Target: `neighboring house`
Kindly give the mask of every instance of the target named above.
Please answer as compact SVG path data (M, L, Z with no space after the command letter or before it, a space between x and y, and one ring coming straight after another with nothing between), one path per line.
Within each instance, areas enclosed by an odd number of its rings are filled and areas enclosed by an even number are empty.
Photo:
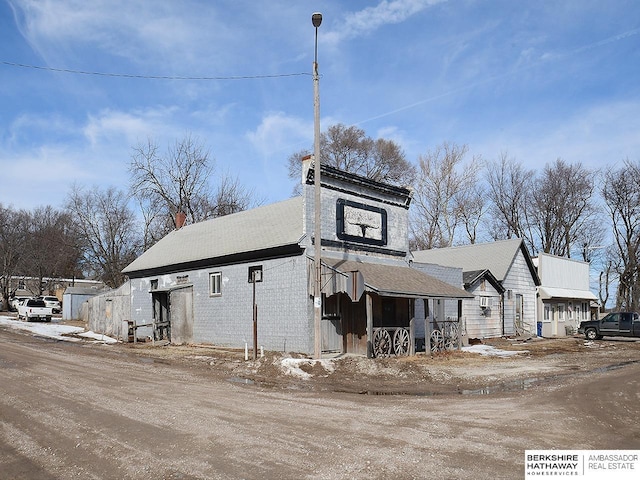
M463 303L463 316L466 326L466 333L468 338L493 338L505 335L504 324L502 320L502 308L504 295L506 290L498 279L488 269L465 271L463 277L465 290L474 295L474 301Z
M575 333L581 321L590 320L590 305L592 301L597 301L597 297L590 291L589 282L590 276L589 263L548 254L541 253L533 261L536 266L541 283L538 289L538 320L541 324L541 336L546 337L559 337Z
M464 302L461 304L450 302L445 302L434 299L430 305L425 305L424 302L417 302L415 308L415 314L417 318L429 317L430 321L430 325L421 322L416 325L416 338L420 340L426 338L425 332L428 327L431 332L435 329L442 328L442 322L452 319L464 318ZM411 262L412 267L449 284L458 288L463 288L463 273L461 268L450 267L433 264L424 264ZM460 332L466 338L466 330L463 324ZM425 316L425 306L428 311ZM462 307L462 314L458 311Z
M465 300L462 305L462 314L469 338L478 338L519 335L535 335L537 331L537 310L536 288L540 283L536 270L522 239L511 239L496 242L426 250L412 252L414 264L437 264L462 269L465 289L476 297L472 300Z
M70 278L42 277L13 276L9 278L8 289L12 296L36 296L41 294L55 296L62 301L62 296L68 287L93 288L104 288L104 283L100 281L84 279Z
M314 201L313 168L308 160L303 165L303 191L300 197L183 227L169 234L124 269L131 286L131 319L140 335L157 336L157 326L164 326L172 343L207 343L235 347L252 345L255 310L258 344L269 350L314 353L316 335L314 309ZM411 199L410 190L373 181L323 165L321 172L322 274L322 305L321 342L323 351L373 354L374 338L384 329L384 338L394 335L404 341L404 347L412 350L416 323L426 321L415 316L415 301L447 301L456 304L468 296L467 292L408 266L408 210Z

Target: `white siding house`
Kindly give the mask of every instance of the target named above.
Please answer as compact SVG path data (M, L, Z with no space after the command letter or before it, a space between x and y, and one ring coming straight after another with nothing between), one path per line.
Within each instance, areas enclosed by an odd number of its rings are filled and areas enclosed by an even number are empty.
M464 272L464 289L474 295L474 300L463 302L463 317L466 327L466 334L468 338L491 338L505 335L502 317L502 307L504 288L488 269Z
M538 271L541 284L538 288L538 321L541 325L541 333L543 337L559 337L575 333L581 321L589 320L590 314L590 301L597 301L597 297L590 291L589 282L589 263L567 258L541 253L538 257L533 259Z
M524 243L520 238L487 243L417 251L412 252L414 263L433 263L462 269L464 275L488 270L498 283L499 287L493 286L485 275L484 284L480 278L477 282L465 283L465 289L474 295L474 300L463 300L463 312L467 327L469 337L473 338L472 332L482 337L508 335L537 335L537 312L536 289L540 282L537 273ZM481 308L482 301L491 303L490 310ZM491 297L485 301L481 297Z

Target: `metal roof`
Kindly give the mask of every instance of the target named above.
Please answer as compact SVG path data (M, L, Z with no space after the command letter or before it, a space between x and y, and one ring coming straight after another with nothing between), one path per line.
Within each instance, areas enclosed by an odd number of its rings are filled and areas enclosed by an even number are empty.
M524 244L520 238L512 239L480 244L476 244L445 248L416 251L412 252L415 262L432 263L461 268L465 271L471 271L489 269L494 276L500 281L504 281L519 250L522 251L536 284L540 284L539 278Z
M205 260L231 256L248 252L256 252L299 243L303 236L303 197L295 197L284 201L236 213L185 226L168 234L125 268L122 272L127 274L189 264Z
M394 266L386 264L323 258L324 263L341 272L346 273L354 271L358 271L363 275L365 284L368 290L373 291L382 296L422 297L457 298L473 298L473 296L461 288L457 288L411 267L406 266Z
M104 292L105 290L104 288L98 289L94 288L69 286L65 290L63 295L78 295L95 296L99 294Z

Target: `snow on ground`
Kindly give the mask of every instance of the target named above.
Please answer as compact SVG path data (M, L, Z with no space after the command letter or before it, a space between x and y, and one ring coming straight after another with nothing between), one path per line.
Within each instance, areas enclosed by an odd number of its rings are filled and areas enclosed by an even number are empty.
M528 352L526 350L516 351L509 351L498 349L492 346L486 345L472 345L474 346L462 347L463 351L471 353L477 353L484 356L489 356L508 357Z
M81 337L93 340L97 343L116 343L117 340L107 336L88 331L83 328L66 325L61 325L54 320L49 323L31 322L21 321L10 317L0 316L0 325L14 329L25 330L30 332L35 335L66 341L77 342L82 341Z
M10 317L0 316L0 324L15 329L26 330L36 335L59 340L79 342L83 338L105 344L117 343L116 339L89 331L83 328L60 324L54 319L51 323L30 322L20 321ZM300 367L312 368L318 361L327 372L331 372L335 369L333 363L329 360L318 360L287 358L281 360L281 366L286 374L302 378L308 378L313 376ZM487 356L510 357L527 351L506 351L487 345L475 345L461 348L464 351Z
M307 372L302 369L303 366L311 368L317 364L321 365L328 374L334 371L335 367L333 363L330 359L314 360L310 359L290 358L285 358L280 361L281 367L285 374L305 379L311 378L313 375Z

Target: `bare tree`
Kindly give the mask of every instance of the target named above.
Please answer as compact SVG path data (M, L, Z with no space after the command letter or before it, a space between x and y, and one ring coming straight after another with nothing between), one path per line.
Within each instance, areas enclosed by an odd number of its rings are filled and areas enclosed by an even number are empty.
M3 300L3 304L7 307L10 296L14 293L11 289L11 278L20 273L21 263L26 252L24 246L25 242L28 237L28 212L21 210L16 210L10 207L5 207L0 203L0 278Z
M375 181L404 186L412 184L415 173L415 168L405 157L404 153L398 144L390 140L380 139L375 140L367 136L363 129L353 126L346 126L339 123L328 128L326 132L321 134L320 143L321 160L323 164L335 167L348 172L360 175ZM312 152L303 150L291 155L288 160L289 177L298 180L301 174L301 159Z
M570 257L573 247L583 247L579 244L579 240L589 240L589 231L597 227L594 223L597 212L593 199L595 187L595 173L583 167L580 163L570 164L558 158L552 165L546 165L543 171L534 182L528 218L530 227L536 236L534 240L541 251L559 256Z
M240 182L237 177L233 177L229 174L224 174L220 178L213 197L213 202L206 208L211 212L213 217L217 217L231 214L245 210L257 202L253 190L246 189Z
M238 179L226 174L219 176L217 186L211 185L216 170L208 152L198 140L187 134L182 140L178 141L162 155L157 145L151 141L134 148L130 169L132 175L131 192L138 202L142 211L145 225L144 248L148 248L170 231L176 227L176 213L184 212L191 223L244 210L254 203L254 193L241 185Z
M456 241L456 230L461 224L465 225L468 241L475 242L477 234L476 229L482 213L484 203L481 188L478 182L478 175L481 165L480 158L474 157L465 164L464 159L469 147L446 143L419 157L419 166L412 205L411 228L411 248L426 249L450 246Z
M503 151L497 161L488 164L486 173L487 193L492 224L490 228L492 237L496 240L515 238L530 239L526 218L527 214L527 199L532 190L532 180L534 172L526 169L513 158L509 158L507 153Z
M460 220L465 229L467 239L470 244L475 244L478 238L478 230L485 216L487 203L486 200L486 191L483 185L478 182L466 190L461 191L456 199L456 205Z
M639 262L640 242L640 162L633 162L626 158L621 168L610 167L605 172L602 194L608 214L612 223L614 249L617 260L616 268L619 282L616 297L616 308L637 311L640 306L640 266Z
M74 224L78 237L82 243L85 269L93 276L101 279L112 288L116 288L124 282L125 278L121 271L140 253L141 237L138 231L134 212L128 206L129 197L123 192L112 187L105 190L96 189L84 190L80 187L74 186L71 191L67 203L67 209L74 219Z
M30 276L39 278L37 285L38 291L33 293L42 294L44 288L51 289L54 278L74 276L78 270L81 254L79 242L70 215L66 212L55 209L50 206L36 208L28 217L29 225L28 229L29 233L23 245L27 253L22 263L24 271ZM45 285L44 278L47 278L49 283Z
M613 246L605 251L605 260L599 275L599 282L598 295L601 308L603 308L608 303L610 295L610 290L614 282L614 278L616 278L619 265L619 256L614 247Z
M168 148L166 154L160 154L158 145L149 140L146 144L135 147L131 162L130 169L132 175L131 188L133 195L143 201L147 201L149 206L162 206L168 222L175 222L175 213L184 212L194 223L207 217L207 213L202 211L202 206L210 195L210 189L209 180L213 171L212 162L209 158L209 152L199 143L188 134L181 141L177 141L174 146Z

